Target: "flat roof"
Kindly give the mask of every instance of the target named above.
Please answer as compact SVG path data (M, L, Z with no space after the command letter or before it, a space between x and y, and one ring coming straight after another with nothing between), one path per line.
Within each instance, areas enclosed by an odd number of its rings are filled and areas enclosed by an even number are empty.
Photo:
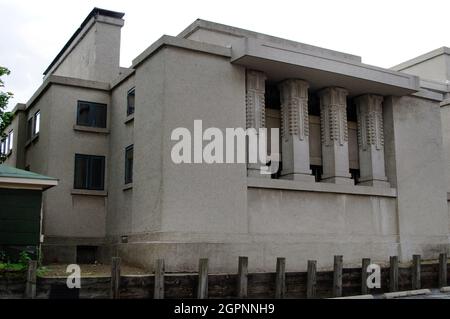
M392 67L391 68L392 70L399 71L406 69L415 65L431 59L438 56L443 55L445 54L450 55L450 48L444 46L421 55L409 60L403 62L399 64Z
M71 37L47 68L43 74L46 75L57 62L68 48L69 48L72 43L80 33L82 30L90 20L93 17L100 15L115 18L121 19L125 14L125 13L113 11L108 10L95 7L88 15L84 20L80 26Z

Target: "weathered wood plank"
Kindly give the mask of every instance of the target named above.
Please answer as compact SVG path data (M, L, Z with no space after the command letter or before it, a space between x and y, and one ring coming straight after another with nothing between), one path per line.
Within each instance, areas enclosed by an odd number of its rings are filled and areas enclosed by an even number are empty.
M391 292L395 292L399 290L399 269L398 256L392 256L390 257L389 280L389 291Z
M248 257L239 256L238 267L238 298L247 298L248 294Z
M285 297L286 291L286 278L285 271L286 259L281 257L279 257L278 259L277 257L276 272L275 295L276 300L277 299L282 299Z
M335 256L334 257L334 261L333 282L333 297L341 297L342 295L342 283L343 263L343 256L341 255L337 255Z
M154 299L164 299L164 284L165 268L164 259L158 259L156 262L155 266L155 270L154 291Z
M114 257L112 258L111 271L111 288L110 295L111 299L119 299L120 297L120 289L121 265L121 261L120 257Z
M367 269L371 262L370 258L364 258L362 259L361 278L361 294L364 295L368 294L369 293L369 289L367 283L368 274Z
M207 299L208 297L208 260L209 259L205 258L204 259L200 259L199 264L198 285L197 298L200 299Z
M412 281L412 289L414 290L421 289L421 256L419 255L413 255L413 260L412 267L411 272L412 270L412 277L411 275Z
M439 256L439 288L446 287L447 285L447 254L445 253L441 253Z
M317 261L315 260L308 260L307 267L307 295L306 293L307 299L317 298L316 297L316 275Z
M28 264L27 278L26 285L25 294L25 298L35 299L36 297L36 280L37 274L36 276L37 270L37 261L33 260L30 260Z

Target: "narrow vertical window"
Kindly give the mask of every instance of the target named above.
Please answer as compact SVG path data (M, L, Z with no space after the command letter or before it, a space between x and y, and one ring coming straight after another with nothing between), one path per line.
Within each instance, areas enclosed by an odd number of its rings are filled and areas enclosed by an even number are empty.
M35 135L39 133L40 129L40 111L37 111L34 116L34 126L33 135Z
M14 133L13 130L11 130L8 135L8 151L11 151L13 148Z
M27 133L26 137L27 141L31 140L32 136L33 128L33 118L29 118L27 122Z
M0 146L0 155L4 155L6 153L5 150L5 146L6 142L4 138L2 141L1 139Z
M135 106L135 88L133 88L129 90L127 96L127 116L133 114L134 114Z
M132 183L133 179L133 145L129 145L125 150L125 184L127 184Z

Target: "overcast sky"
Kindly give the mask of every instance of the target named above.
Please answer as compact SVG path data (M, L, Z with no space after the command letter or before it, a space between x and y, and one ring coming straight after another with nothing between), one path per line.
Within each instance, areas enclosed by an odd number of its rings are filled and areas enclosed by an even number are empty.
M0 0L0 65L8 67L13 73L6 79L6 89L16 94L9 107L21 102L27 102L42 81L42 73L81 23L94 6L124 12L125 25L122 30L121 66L129 66L132 59L164 34L176 35L196 19L200 18L251 30L361 56L364 63L388 68L399 63L442 46L450 46L449 24L450 0L413 1L409 0L375 0L371 1L355 0L311 0L307 1L261 0L255 1L243 0L201 1L191 0L177 1L169 0L151 1L121 0Z

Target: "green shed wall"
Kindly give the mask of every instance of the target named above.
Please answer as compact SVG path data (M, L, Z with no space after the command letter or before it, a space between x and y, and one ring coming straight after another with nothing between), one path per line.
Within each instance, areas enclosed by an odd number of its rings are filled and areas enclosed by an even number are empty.
M38 190L37 191L31 190L0 189L0 245L15 245L34 246L39 245L40 235L40 217L42 192Z

